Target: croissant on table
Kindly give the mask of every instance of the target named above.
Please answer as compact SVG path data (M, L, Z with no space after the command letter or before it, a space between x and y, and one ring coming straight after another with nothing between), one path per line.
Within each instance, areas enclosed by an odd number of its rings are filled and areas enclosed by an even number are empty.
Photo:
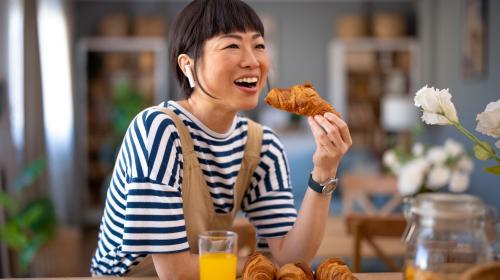
M261 253L256 252L250 255L243 269L242 276L242 280L272 280L276 279L276 273L277 269L271 261Z
M321 263L314 274L309 266L303 263L286 264L278 270L270 260L261 253L256 252L250 256L244 266L242 274L242 280L325 280L359 280L352 273L344 262L337 258L330 258Z
M330 258L323 262L319 265L316 271L316 280L358 280L352 273L349 269L347 265L338 258Z
M271 90L265 98L266 103L277 109L283 110L297 114L308 116L323 115L327 112L331 112L339 116L341 115L335 110L333 106L321 98L315 90L313 85L308 81L301 85L295 85L290 88L275 88Z
M278 270L277 275L277 280L314 280L314 275L312 271L308 265L301 263L297 263L295 264L287 264L283 266Z

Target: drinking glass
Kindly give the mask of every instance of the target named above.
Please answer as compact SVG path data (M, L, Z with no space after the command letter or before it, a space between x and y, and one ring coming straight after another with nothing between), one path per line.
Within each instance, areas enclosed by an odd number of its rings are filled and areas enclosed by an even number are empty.
M235 232L227 231L207 231L198 235L199 249L200 275L200 280L232 280L236 279L237 255L237 235Z

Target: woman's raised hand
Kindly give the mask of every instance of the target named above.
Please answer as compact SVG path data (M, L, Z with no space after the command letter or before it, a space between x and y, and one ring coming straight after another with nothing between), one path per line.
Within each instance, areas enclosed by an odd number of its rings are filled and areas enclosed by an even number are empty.
M313 179L318 182L322 182L336 175L336 171L341 159L346 153L352 144L352 139L347 124L339 117L331 113L325 113L323 117L319 115L312 117L308 117L308 121L316 143L316 149L313 158L313 163L314 167L313 172Z

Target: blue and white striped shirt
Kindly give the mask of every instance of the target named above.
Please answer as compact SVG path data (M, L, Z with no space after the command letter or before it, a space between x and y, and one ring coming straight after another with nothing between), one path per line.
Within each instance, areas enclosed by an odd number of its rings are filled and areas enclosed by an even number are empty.
M91 274L96 275L124 275L149 253L173 253L189 250L182 206L182 190L183 160L180 139L176 128L169 116L152 106L138 114L131 123L125 136L117 158L111 182L108 190L105 208L100 228L98 245L91 264ZM261 251L267 248L266 238L284 236L294 224L297 214L294 207L289 175L289 167L282 145L272 130L264 126L260 161L252 177L250 186L243 200L241 208L257 230L258 246ZM174 111L187 127L193 140L194 148L213 201L217 213L229 213L233 207L233 190L241 163L247 136L247 118L236 116L231 128L227 133L222 134L212 131L176 102L170 101L160 106L166 106Z

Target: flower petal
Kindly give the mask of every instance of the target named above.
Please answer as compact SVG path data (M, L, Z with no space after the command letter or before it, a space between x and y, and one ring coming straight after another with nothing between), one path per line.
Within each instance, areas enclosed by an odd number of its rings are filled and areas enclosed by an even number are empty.
M461 172L454 172L451 177L449 186L449 190L456 193L459 192L464 192L467 190L469 183L469 177L468 175Z
M444 148L445 150L448 155L453 158L457 158L462 154L464 153L464 148L461 143L458 142L450 138L449 138L445 140Z
M438 96L440 109L443 114L451 121L456 122L458 122L458 119L455 107L451 100L452 97L450 93L449 94L449 89L444 89L439 91Z
M486 107L485 111L477 115L476 119L478 122L476 127L476 131L489 136L496 137L500 137L500 98L498 101L489 103Z
M424 111L422 116L422 120L426 123L432 125L446 125L450 124L450 123L447 118L439 114L427 111Z
M426 184L429 189L436 190L443 187L447 184L450 177L450 171L447 167L443 166L436 166L432 168L431 169L428 175Z
M418 91L417 91L416 95L414 99L415 104L417 107L421 107L424 111L429 111L435 113L439 112L439 105L437 100L438 96L437 95L437 91L432 87L430 88L426 85Z

